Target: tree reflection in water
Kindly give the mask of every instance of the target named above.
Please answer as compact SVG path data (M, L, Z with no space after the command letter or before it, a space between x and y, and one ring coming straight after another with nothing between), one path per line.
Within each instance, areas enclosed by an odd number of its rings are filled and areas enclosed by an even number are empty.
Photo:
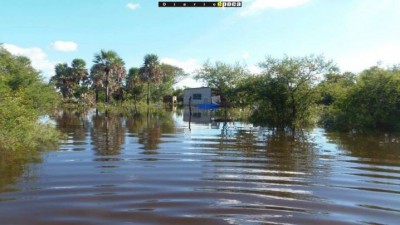
M204 167L204 180L216 180L221 181L222 186L216 187L217 191L232 192L253 192L260 195L275 196L292 199L304 199L302 200L317 198L304 187L310 187L314 181L322 178L331 170L331 166L321 158L320 149L317 145L313 136L315 131L306 131L290 132L250 126L236 122L232 123L226 122L222 127L220 138L200 141L206 143L194 145L203 149L203 153L213 155L212 159L213 167ZM239 187L235 187L223 186L228 182L244 185Z
M119 155L121 150L121 146L125 141L125 128L123 124L123 118L118 115L109 115L107 111L106 113L93 115L92 119L93 125L90 132L91 136L91 139L96 155L103 156L108 156Z
M283 171L295 171L310 175L317 175L318 171L319 157L319 152L317 148L317 145L311 134L311 131L299 130L295 132L291 131L279 131L273 130L265 134L266 151L265 156L271 160L270 167L276 169Z
M328 139L338 145L339 149L344 150L350 154L351 156L369 159L369 160L379 162L386 161L388 164L389 162L396 163L400 163L400 133L372 134L359 134L337 133L327 133L326 135Z
M30 151L21 152L15 151L0 151L0 193L4 192L13 191L10 187L10 185L14 184L22 179L25 181L28 180L36 179L35 170L30 164L37 164L42 162L41 153L37 151L34 150Z
M88 133L89 132L90 124L87 117L88 113L87 111L71 110L65 110L58 112L52 117L55 121L56 123L56 127L62 132L68 135L73 135L70 137L72 137L74 141L84 141L86 137L86 133Z
M51 150L43 147L38 150L36 149L26 149L19 151L0 151L0 193L8 190L7 186L15 183L21 179L36 179L34 165L42 162L42 150ZM54 120L58 129L63 133L71 137L74 141L83 141L86 137L86 133L89 129L89 122L86 118L87 113L73 110L62 110L49 117Z
M285 171L299 171L312 174L319 156L317 145L311 134L311 131L300 131L294 132L282 131L278 131L274 129L241 126L241 124L229 123L225 123L222 127L220 138L218 145L207 146L225 150L235 151L243 156L245 161L252 160L257 161L261 159L265 159L269 161L265 166L274 169Z
M174 133L174 123L172 117L172 112L161 111L147 112L146 115L139 113L133 115L128 117L127 122L128 131L137 135L139 144L142 144L145 151L142 153L147 154L158 154L159 145L162 141L161 140L162 134Z

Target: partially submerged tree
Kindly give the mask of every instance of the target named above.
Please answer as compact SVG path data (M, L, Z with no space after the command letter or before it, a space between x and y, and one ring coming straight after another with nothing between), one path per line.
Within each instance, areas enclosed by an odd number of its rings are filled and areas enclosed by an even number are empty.
M355 85L349 90L347 94L343 96L334 103L331 108L328 115L329 123L324 124L329 128L345 131L352 130L364 131L369 130L383 130L387 131L400 130L400 71L396 67L384 69L376 66L363 71L359 76Z
M336 72L332 72L334 73L329 73L325 75L324 80L320 83L319 83L317 87L320 94L320 98L318 101L318 103L328 107L341 98L348 94L349 90L356 84L356 74L349 72L342 73Z
M316 102L318 96L315 87L319 79L325 74L337 71L337 69L332 62L326 62L322 56L317 56L311 55L311 56L299 58L291 58L286 56L281 59L276 59L269 57L259 65L264 70L260 76L253 78L249 85L254 89L253 93L250 99L254 101L248 103L255 104L256 108L253 114L253 120L255 123L264 124L283 129L287 127L292 129L306 125L310 121Z

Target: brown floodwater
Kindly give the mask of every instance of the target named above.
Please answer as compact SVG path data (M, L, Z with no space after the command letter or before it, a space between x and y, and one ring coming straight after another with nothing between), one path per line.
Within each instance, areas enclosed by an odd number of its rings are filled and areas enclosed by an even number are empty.
M283 133L238 122L223 122L216 112L193 110L191 117L188 110L162 111L139 114L115 113L98 113L60 112L53 118L56 126L69 137L56 149L31 156L0 155L0 225L93 224L151 224L333 224L400 224L400 134L388 134L360 135L331 133L319 128L293 133Z

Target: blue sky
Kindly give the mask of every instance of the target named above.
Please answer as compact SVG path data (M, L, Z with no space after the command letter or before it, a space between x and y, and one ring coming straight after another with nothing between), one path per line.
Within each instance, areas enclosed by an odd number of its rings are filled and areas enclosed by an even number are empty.
M0 11L0 41L11 53L29 56L35 67L43 72L45 77L51 77L55 63L70 62L75 58L83 58L91 67L93 55L102 49L115 51L125 60L127 68L142 65L144 54L155 53L164 62L179 66L190 72L200 67L203 62L208 59L214 61L218 60L230 63L239 62L247 65L250 70L257 71L256 65L267 56L281 57L285 54L292 56L304 56L310 54L322 54L328 59L334 60L343 71L358 72L364 68L374 65L379 61L389 65L400 62L400 0L245 0L242 8L158 8L158 1L150 0L2 0ZM191 80L187 79L181 85L199 86Z

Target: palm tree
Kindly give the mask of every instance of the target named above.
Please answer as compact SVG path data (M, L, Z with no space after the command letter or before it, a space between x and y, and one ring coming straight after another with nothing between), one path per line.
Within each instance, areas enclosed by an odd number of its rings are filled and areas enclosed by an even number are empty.
M150 97L150 82L157 84L159 83L162 77L162 71L161 69L159 60L157 55L153 54L147 54L144 58L144 63L142 67L141 67L139 71L140 79L145 82L147 82L147 105L149 105Z
M70 69L67 63L60 63L55 66L55 75L51 77L50 82L54 83L54 84L58 90L59 89L63 96L63 98L66 98L70 96L72 92L71 84Z
M71 64L70 70L71 76L72 81L73 79L74 87L74 95L77 97L81 98L83 93L87 92L88 72L85 61L82 59L74 59Z
M104 76L104 70L101 65L100 67L98 64L96 64L92 66L89 79L91 80L92 87L91 88L95 90L95 99L96 103L98 103L99 97L99 93L100 89L104 87L104 82L103 84Z
M134 100L135 106L136 107L137 102L142 92L143 86L140 81L139 74L140 69L135 67L131 68L130 67L128 74L126 78L126 91L129 93L131 93Z
M50 80L62 94L64 98L71 97L77 93L79 94L82 90L80 89L88 77L88 74L85 61L81 59L74 59L72 62L71 67L66 63L60 63L55 66L55 74Z
M105 93L106 95L106 103L109 103L110 87L114 90L119 87L126 73L124 66L124 61L119 57L117 53L113 51L109 51L101 50L99 54L95 54L93 62L95 63L92 68L92 70L96 75L92 77L100 78L106 89ZM98 78L96 83L100 83Z
M82 59L74 59L71 64L71 74L74 79L76 84L80 84L85 82L88 78L88 72L86 68L86 64L84 60Z

